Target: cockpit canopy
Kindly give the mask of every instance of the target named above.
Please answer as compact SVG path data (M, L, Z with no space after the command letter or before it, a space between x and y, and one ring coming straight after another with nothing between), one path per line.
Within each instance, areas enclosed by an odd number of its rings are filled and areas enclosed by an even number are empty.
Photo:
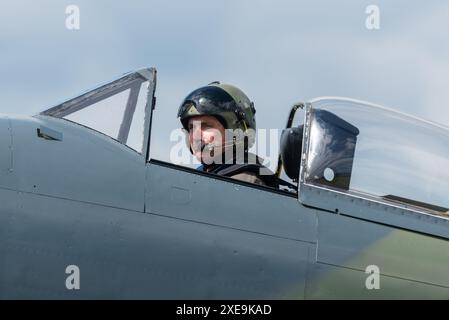
M447 213L449 206L449 147L449 132L447 128L378 106L352 100L340 99L316 99L308 105L306 137L308 146L302 181L309 184L351 193L366 194L390 202L399 203L439 213Z

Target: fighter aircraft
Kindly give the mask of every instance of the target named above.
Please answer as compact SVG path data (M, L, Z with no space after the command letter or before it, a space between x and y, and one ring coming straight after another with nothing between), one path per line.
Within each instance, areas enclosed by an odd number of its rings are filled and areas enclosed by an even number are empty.
M148 68L128 74L33 116L0 115L0 298L8 299L364 299L449 298L449 130L445 127L369 103L340 98L320 98L293 105L282 137L280 157L284 173L291 178L294 188L270 188L199 171L150 157L151 125L155 109L156 69ZM303 126L292 126L295 111L304 109Z

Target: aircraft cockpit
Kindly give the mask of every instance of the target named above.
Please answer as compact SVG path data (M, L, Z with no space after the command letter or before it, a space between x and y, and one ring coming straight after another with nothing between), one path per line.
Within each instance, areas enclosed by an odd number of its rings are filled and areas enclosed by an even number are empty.
M319 98L308 102L295 104L288 115L287 124L279 139L279 157L275 173L280 179L280 191L296 195L304 203L315 205L318 200L308 195L308 189L327 190L341 194L438 215L447 215L449 210L449 198L447 194L449 187L449 129L390 109L364 102L342 98ZM154 95L156 82L154 69L145 69L130 74L41 113L41 115L65 119L97 131L137 152L146 161L172 162L175 166L189 167L181 163L170 161L169 155L177 152L172 144L156 140L152 133L152 124L158 126L153 119L156 101ZM305 116L300 125L292 126L296 111L302 109ZM40 136L52 139L51 129L40 127ZM166 156L159 159L151 155L154 148L162 150Z

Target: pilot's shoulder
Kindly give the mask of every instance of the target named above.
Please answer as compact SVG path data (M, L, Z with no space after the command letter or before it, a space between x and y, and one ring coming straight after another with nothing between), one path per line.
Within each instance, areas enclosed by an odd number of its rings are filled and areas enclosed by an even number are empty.
M236 179L242 181L265 186L266 185L265 182L260 179L255 173L251 172L244 172L240 173L230 176L231 178Z

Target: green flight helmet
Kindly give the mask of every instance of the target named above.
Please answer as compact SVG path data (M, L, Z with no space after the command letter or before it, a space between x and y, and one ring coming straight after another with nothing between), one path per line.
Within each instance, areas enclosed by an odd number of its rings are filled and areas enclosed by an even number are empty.
M246 94L237 87L227 84L222 84L217 81L211 83L206 86L197 89L190 93L183 101L178 111L178 116L184 128L188 131L188 119L193 116L206 115L215 116L221 123L225 129L240 129L245 133L250 129L254 130L248 142L248 149L254 144L254 138L256 127L255 112L254 103L250 101Z

